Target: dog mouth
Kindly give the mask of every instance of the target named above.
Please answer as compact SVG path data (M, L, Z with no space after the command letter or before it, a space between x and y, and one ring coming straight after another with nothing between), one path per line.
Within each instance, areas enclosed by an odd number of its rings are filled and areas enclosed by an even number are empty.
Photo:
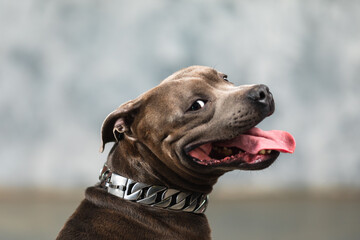
M232 165L244 168L244 169L253 170L261 169L267 167L273 163L279 155L280 152L285 153L293 153L296 145L295 141L292 135L287 132L278 130L264 131L255 127L247 131L230 140L209 142L197 146L190 151L187 151L187 155L191 157L195 163L205 166L232 166Z

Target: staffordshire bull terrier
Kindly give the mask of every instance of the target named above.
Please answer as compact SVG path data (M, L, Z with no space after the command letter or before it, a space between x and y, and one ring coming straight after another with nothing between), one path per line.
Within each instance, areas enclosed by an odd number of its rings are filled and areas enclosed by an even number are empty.
M177 239L210 239L210 228L204 213L208 202L207 197L219 177L229 171L237 169L246 170L259 170L270 166L281 152L292 153L295 148L295 141L289 133L277 130L265 131L255 127L260 122L275 111L274 98L266 85L250 85L236 86L229 81L226 75L210 67L193 66L181 70L171 75L154 88L146 92L137 98L122 105L107 116L103 123L101 131L102 139L101 152L107 142L115 142L101 171L99 184L86 190L85 198L58 235L57 239Z

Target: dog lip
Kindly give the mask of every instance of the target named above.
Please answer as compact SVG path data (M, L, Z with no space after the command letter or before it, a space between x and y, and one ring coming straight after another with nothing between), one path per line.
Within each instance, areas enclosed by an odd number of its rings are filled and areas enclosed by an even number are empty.
M245 170L260 170L268 167L277 159L280 154L280 152L278 151L274 151L274 149L270 155L270 158L269 158L265 160L260 162L250 163L242 162L241 164L240 169Z
M204 144L210 143L218 141L223 141L221 140L215 140L215 141L199 142L201 143L191 144L187 145L189 146L184 147L184 151L187 156L188 154L188 153Z
M222 167L229 168L234 168L244 170L260 170L268 167L277 159L281 152L277 151L272 151L272 153L266 156L266 158L260 161L256 161L248 162L245 160L239 157L230 157L227 159L223 159L219 160L215 159L214 160L213 162L203 162L200 160L193 157L189 156L192 160L195 163L199 166L205 167L216 168Z

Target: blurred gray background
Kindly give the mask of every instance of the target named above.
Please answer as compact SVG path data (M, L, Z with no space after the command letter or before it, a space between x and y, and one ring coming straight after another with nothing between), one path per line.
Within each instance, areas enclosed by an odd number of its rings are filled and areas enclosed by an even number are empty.
M207 65L227 74L236 85L262 83L267 84L275 96L276 113L259 125L264 130L279 129L292 133L298 143L294 155L284 154L267 170L256 172L231 172L222 177L215 189L214 194L218 206L231 206L220 202L236 198L247 203L253 198L292 192L290 199L308 198L308 191L313 194L325 193L322 198L357 199L360 186L360 107L360 1L340 1L328 0L306 1L300 0L286 1L250 0L144 1L56 0L52 1L38 0L17 1L0 0L0 199L3 203L0 208L8 218L0 220L0 239L19 239L23 236L41 239L53 238L69 214L75 209L85 187L96 183L98 172L106 158L106 153L100 154L100 127L107 114L124 102L136 97L179 69L192 65ZM10 210L19 210L29 196L33 205L24 208L34 210L28 214L30 219L43 212L47 212L43 218L44 223L53 226L53 231L47 235L42 231L36 232L34 227L24 228L24 235L14 230L20 220ZM360 217L355 215L347 229L338 229L346 235L316 235L304 236L311 239L356 239ZM58 206L64 203L68 208L63 217L53 223L49 220L55 217L48 212L54 209L51 204L55 199ZM266 231L257 238L256 231L245 236L252 239L264 239L272 235L276 239L289 239L287 234L273 235ZM344 204L344 220L355 210L360 210L359 204L353 205ZM226 239L226 231L216 225L215 239ZM223 211L211 209L214 219ZM340 225L333 221L326 229ZM239 239L235 233L227 239ZM23 225L27 227L26 218L22 217ZM327 215L321 215L320 219L329 219ZM254 207L257 212L263 205ZM305 214L304 221L311 218ZM235 216L241 213L228 212ZM39 230L44 226L38 222Z

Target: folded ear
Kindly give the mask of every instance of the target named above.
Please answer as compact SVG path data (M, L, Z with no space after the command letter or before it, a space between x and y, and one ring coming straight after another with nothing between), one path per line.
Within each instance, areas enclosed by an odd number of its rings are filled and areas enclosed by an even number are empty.
M132 122L136 113L141 104L140 105L140 100L136 99L128 102L122 105L108 115L105 119L102 125L101 132L102 142L100 152L103 152L105 144L109 142L118 141L122 139L124 133L129 131Z

